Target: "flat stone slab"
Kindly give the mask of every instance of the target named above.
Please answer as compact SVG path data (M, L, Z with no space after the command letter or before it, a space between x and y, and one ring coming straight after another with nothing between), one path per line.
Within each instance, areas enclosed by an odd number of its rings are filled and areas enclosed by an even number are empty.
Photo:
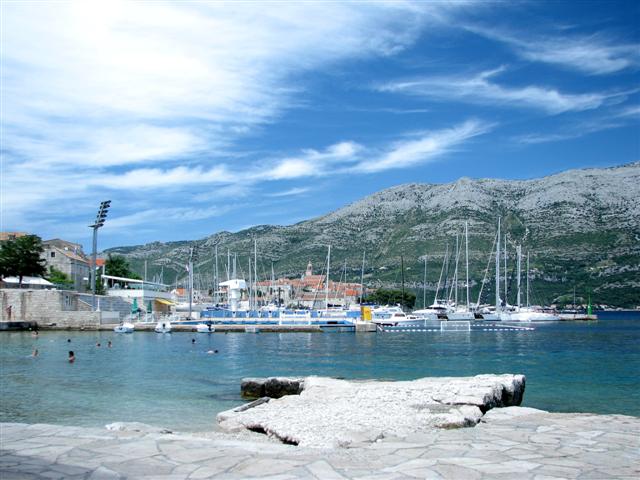
M422 478L445 479L486 479L509 478L540 480L554 478L601 479L634 479L640 477L640 418L617 415L554 414L532 409L510 408L491 410L475 428L449 430L438 429L415 433L404 438L386 437L367 446L327 449L242 440L227 434L209 433L185 435L56 426L52 425L0 424L0 478L5 479L196 479L214 478L237 479L255 478L306 479L399 479Z
M267 402L257 402L253 408L241 407L220 413L217 418L221 429L228 431L248 430L263 433L289 444L319 447L349 446L374 442L387 436L402 437L436 428L457 428L474 426L479 422L485 412L496 407L519 405L524 395L525 379L524 375L480 375L473 377L452 377L426 378L410 381L351 381L320 377L308 377L304 379L245 379L242 390L261 391L259 386L276 382L280 385L293 385L294 391L302 387L300 394L272 398Z

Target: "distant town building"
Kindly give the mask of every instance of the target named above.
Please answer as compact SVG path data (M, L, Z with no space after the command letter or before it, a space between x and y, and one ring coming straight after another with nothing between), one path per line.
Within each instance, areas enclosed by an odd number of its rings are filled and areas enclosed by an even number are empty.
M326 308L328 299L328 307L345 307L358 302L362 287L360 283L335 282L330 280L327 289L326 274L313 274L313 267L310 261L303 276L298 279L279 278L273 281L262 281L257 283L257 289L262 303L279 303L285 306L296 306L308 308Z
M0 232L0 242L3 241L14 240L17 238L22 237L28 235L28 233L24 232Z
M60 239L53 239L42 242L44 250L43 257L46 262L46 267L49 272L51 266L68 275L72 280L74 289L81 292L87 290L90 267L90 259L83 253L81 245Z

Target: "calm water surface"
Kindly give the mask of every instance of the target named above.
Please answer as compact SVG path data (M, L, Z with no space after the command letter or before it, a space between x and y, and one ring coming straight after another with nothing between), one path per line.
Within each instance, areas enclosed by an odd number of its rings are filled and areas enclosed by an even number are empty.
M0 333L1 398L0 421L36 422L89 426L99 426L116 421L138 421L185 431L211 430L215 424L215 413L240 404L239 387L241 379L248 376L311 375L402 380L430 376L464 376L485 373L523 373L528 377L524 405L557 412L617 413L640 416L640 313L607 313L597 322L567 322L537 326L535 331L355 334L344 333L324 334L291 333L287 334L202 334L176 333L169 335L141 332L130 335L117 335L110 332L42 332L36 339L26 332ZM73 365L66 362L68 350L73 350L78 358ZM41 354L36 358L29 357L35 347ZM107 340L113 340L113 349L106 348ZM207 350L219 350L219 354L207 355Z

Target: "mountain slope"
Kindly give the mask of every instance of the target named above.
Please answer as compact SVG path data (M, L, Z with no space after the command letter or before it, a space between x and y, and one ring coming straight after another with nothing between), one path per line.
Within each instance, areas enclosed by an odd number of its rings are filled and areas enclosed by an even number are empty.
M164 272L164 279L169 283L182 276L190 246L198 247L198 272L204 285L212 283L214 245L218 244L220 273L225 278L227 248L238 255L239 268L248 269L249 256L253 250L253 238L257 238L260 278L269 277L272 261L277 275L299 276L310 259L319 271L325 262L327 245L332 245L332 279L338 279L346 266L347 278L359 280L363 251L367 252L365 280L368 286L399 285L400 256L404 256L406 284L417 289L421 305L424 259L426 254L428 303L432 301L447 245L451 253L455 247L455 235L463 233L465 220L469 226L470 280L474 301L488 261L494 238L498 216L502 217L503 232L508 235L509 257L509 277L513 279L515 244L521 244L524 252L531 252L532 302L550 302L573 294L574 285L580 297L592 296L593 301L618 306L634 306L640 303L640 162L611 168L574 170L534 180L516 181L462 178L451 184L408 184L386 189L324 216L289 226L259 226L235 233L223 232L192 242L152 243L144 246L115 248L106 251L125 255L139 272L146 258L149 272ZM489 281L483 292L483 299L492 299L493 281ZM510 282L509 299L515 301L514 282ZM450 276L454 267L451 260L448 271Z

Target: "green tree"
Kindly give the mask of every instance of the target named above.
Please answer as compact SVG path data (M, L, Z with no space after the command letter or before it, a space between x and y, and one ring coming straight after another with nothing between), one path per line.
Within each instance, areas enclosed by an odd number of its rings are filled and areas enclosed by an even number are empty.
M49 272L46 277L47 280L57 285L60 285L64 287L69 287L73 285L73 280L65 273L59 270L53 266L50 266Z
M106 275L109 275L127 278L137 279L141 279L141 277L130 269L129 263L127 262L126 258L122 256L109 254L105 263L105 271Z
M101 273L97 273L95 281L96 282L96 286L95 293L98 295L105 295L106 291L103 282Z
M35 235L27 235L3 242L0 248L0 277L15 276L19 277L19 287L22 287L23 276L43 276L46 272L45 261L41 256L43 252L43 248L41 238Z
M401 304L404 308L412 309L415 304L416 298L416 294L410 291L405 291L403 296L403 292L400 290L380 288L371 294L367 294L366 301L375 303L379 305L392 305Z

